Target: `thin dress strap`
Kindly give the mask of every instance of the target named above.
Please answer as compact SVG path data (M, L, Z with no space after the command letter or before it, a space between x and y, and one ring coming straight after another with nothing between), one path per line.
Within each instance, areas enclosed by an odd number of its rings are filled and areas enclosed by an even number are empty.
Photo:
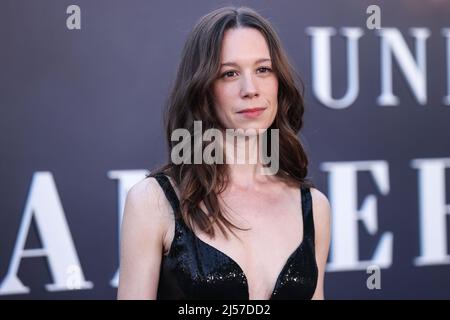
M314 239L315 235L314 228L314 224L312 208L312 199L311 195L310 188L301 187L302 203L302 209L304 229L304 238L311 242L312 245L314 245Z

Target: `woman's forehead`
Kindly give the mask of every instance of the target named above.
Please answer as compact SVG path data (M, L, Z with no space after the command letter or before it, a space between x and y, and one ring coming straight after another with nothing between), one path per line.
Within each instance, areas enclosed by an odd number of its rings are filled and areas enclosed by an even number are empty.
M221 53L221 64L233 64L261 62L257 60L270 59L270 54L266 39L264 37L258 30L251 28L240 28L236 29L230 29L225 32L222 44Z

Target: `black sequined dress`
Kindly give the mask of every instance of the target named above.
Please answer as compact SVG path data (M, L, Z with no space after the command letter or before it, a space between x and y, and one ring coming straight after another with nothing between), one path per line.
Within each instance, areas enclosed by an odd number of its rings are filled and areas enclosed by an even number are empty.
M231 299L248 300L249 296L247 278L240 266L229 256L198 238L185 223L179 214L179 200L168 178L162 174L157 174L155 177L163 190L175 213L175 234L169 252L162 257L157 299L212 299L216 300ZM315 291L318 275L318 271L315 258L314 243L314 224L312 210L312 201L309 188L301 188L301 196L303 219L303 241L288 258L278 277L270 299L272 300L279 299L288 300L311 299Z

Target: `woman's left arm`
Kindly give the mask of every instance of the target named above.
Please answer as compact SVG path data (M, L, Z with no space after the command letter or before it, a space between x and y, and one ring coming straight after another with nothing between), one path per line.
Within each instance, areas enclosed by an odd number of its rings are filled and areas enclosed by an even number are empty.
M315 233L315 246L316 260L318 268L318 279L316 289L312 299L315 300L324 300L324 275L329 251L330 241L331 210L329 202L326 196L318 190L314 188L310 188L311 192L313 208L313 214Z

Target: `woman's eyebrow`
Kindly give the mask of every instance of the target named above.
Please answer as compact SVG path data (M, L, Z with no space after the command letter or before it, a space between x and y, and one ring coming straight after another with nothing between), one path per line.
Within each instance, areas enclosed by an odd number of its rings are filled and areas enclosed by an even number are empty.
M221 67L226 66L237 66L239 65L235 62L226 62L221 64ZM271 61L271 59L267 58L263 58L256 60L254 64L258 64L262 62Z

